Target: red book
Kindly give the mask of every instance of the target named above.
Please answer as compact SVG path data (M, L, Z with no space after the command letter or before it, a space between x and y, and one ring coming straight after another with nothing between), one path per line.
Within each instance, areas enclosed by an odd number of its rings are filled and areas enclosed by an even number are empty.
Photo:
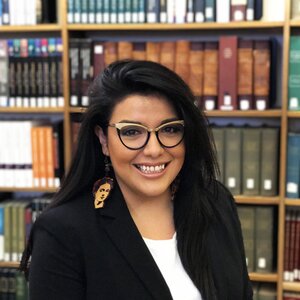
M289 252L290 248L290 241L291 223L291 210L287 210L286 212L285 219L285 233L284 252L284 281L290 281L290 274L289 270L290 260Z
M94 78L98 75L103 71L105 67L104 58L104 46L102 42L95 41L93 45L93 76Z
M218 108L221 110L234 110L238 108L237 101L237 61L238 45L238 41L237 36L224 36L220 37L219 46L219 78L218 101Z
M289 258L289 265L288 269L290 273L290 281L294 281L295 280L294 276L295 262L295 249L296 231L296 211L292 211L291 219L290 236Z
M296 267L295 274L296 274L295 279L296 281L300 281L300 211L297 211L296 221L295 246L295 269Z

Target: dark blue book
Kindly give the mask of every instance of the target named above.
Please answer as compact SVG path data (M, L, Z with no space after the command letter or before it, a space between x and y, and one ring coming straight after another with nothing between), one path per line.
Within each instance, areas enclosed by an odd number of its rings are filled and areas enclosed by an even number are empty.
M194 4L195 18L195 23L204 22L205 18L205 1L203 0L195 0Z
M2 24L5 25L6 25L10 24L10 20L9 5L9 0L2 0Z
M255 0L255 5L254 20L261 20L261 19L263 15L263 0Z
M252 21L254 20L255 12L255 0L249 0L247 1L246 16L246 20L248 21Z
M300 191L299 187L300 183L300 134L298 133L288 133L287 150L287 163L286 186L286 194L287 198L300 198Z
M147 23L157 23L159 22L160 8L160 0L148 0L147 5Z

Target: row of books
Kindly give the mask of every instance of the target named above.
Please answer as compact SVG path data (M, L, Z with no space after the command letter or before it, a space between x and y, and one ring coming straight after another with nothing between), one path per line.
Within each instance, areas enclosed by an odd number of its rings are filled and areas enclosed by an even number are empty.
M15 199L11 200L9 199L0 202L0 261L9 262L19 262L21 258L33 224L41 212L50 204L50 197L39 197L41 198L27 199L28 198L20 199Z
M16 39L0 40L0 71L1 75L0 82L0 107L64 107L62 70L62 42L61 38L42 38L28 39L24 38L22 39Z
M300 133L289 132L288 134L287 143L287 162L286 169L287 167L286 184L286 196L289 198L300 198L300 142Z
M300 37L299 35L295 35L290 37L290 41L289 62L289 74L288 89L289 97L288 108L289 110L300 111L300 72L299 68L300 64ZM300 7L300 3L299 1L299 5ZM299 14L300 16L300 11Z
M207 110L219 109L224 110L233 110L237 109L246 110L253 109L264 110L272 106L276 99L275 88L276 50L276 43L275 39L267 40L247 40L241 39L236 36L221 36L218 41L194 41L184 40L156 42L152 41L139 42L125 41L108 41L104 42L90 39L70 39L69 51L70 63L70 106L87 106L89 101L87 95L87 88L92 78L101 72L105 66L118 59L126 59L151 60L162 64L178 73L190 86L198 99L198 104ZM94 69L91 75L90 69Z
M253 294L253 300L277 300L277 292L276 285L272 283L264 283L252 282Z
M23 120L19 121L0 121L0 187L24 187L28 188L33 187L59 187L64 168L63 163L63 134L62 122L57 122L53 124L46 120L32 120L28 121Z
M34 25L40 23L55 23L57 20L56 1L48 0L21 0L23 1L15 0L0 0L0 25Z
M284 1L278 0L270 2L270 0L118 0L68 0L68 22L71 23L158 23L168 23L219 22L263 20L270 21L284 21Z
M28 300L29 298L28 289L28 285L23 274L18 270L15 268L0 268L0 299L3 300Z
M219 180L227 186L234 195L248 195L255 196L259 195L264 196L274 196L278 194L278 171L279 149L279 129L275 128L259 127L255 128L247 127L220 127L212 126L212 132L214 137L217 153L217 157L220 169L220 175Z
M286 212L285 219L285 236L284 259L284 281L300 281L300 210L295 208L288 208Z
M276 226L274 206L260 206L242 205L238 205L237 209L241 224L244 242L247 267L249 272L268 273L272 273L276 267L274 263L276 259L275 251L276 249L276 237L274 236L277 231L275 227Z
M300 300L300 293L294 292L284 292L283 295L283 300Z

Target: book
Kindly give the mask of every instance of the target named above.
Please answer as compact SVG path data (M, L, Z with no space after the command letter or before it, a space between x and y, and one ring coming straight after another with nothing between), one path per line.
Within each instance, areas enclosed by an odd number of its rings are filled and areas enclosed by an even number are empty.
M260 195L265 196L276 196L278 193L278 174L279 148L279 128L261 128L261 150L260 161L261 161L259 174L260 172Z
M218 108L221 110L233 110L237 109L237 74L238 52L238 41L237 36L221 36L219 40L219 65L218 80L219 84L218 89ZM228 76L228 70L230 70L230 76Z
M253 21L255 16L255 0L247 0L246 15L246 20L249 21Z
M218 42L204 42L204 62L203 69L205 74L203 84L203 103L202 105L205 110L213 110L217 108L218 88L218 70L219 66L218 49Z
M1 73L0 82L0 107L6 107L8 106L9 88L9 79L8 54L7 41L5 40L0 40L0 75Z
M160 8L160 0L148 0L147 3L147 23L157 23L159 22Z
M104 56L104 47L103 42L99 41L93 41L93 60L92 58L93 64L93 77L95 78L103 71L105 67Z
M118 51L117 56L119 60L130 59L132 58L133 45L132 42L128 41L120 41L117 43Z
M80 15L81 19L81 23L85 24L88 23L88 12L89 8L88 7L88 0L81 0L81 14L80 12L81 16Z
M221 1L217 1L216 4L216 22L225 23L229 22L230 20L230 9L231 3L230 5L230 0L223 0Z
M95 7L96 23L103 23L103 0L92 0L95 1L95 6L97 7Z
M58 188L63 177L64 173L64 141L63 122L59 121L52 124L53 130L53 145L54 165L54 187Z
M139 2L141 1L137 0L132 0L132 23L138 23L139 21Z
M125 2L125 23L131 23L132 21L132 1L130 0L124 0ZM147 21L148 23L148 20Z
M277 298L277 293L275 284L271 283L260 283L258 290L258 299L261 300L276 300Z
M175 71L175 66L174 62L175 58L175 52L176 46L175 42L169 41L170 42L165 41L167 42L161 42L160 53L160 63L171 70Z
M289 248L290 250L291 232L291 226L292 222L291 221L292 213L293 213L292 209L287 209L285 213L285 217L284 236L284 254L283 265L284 263L283 269L284 273L283 274L283 280L286 281L292 281L293 275L292 277L291 270L289 269L290 265L290 253Z
M224 183L225 162L225 143L224 136L225 138L224 128L215 126L211 128L213 136L217 158L218 165L220 173L218 177L217 178L220 182Z
M254 272L255 268L255 251L256 247L255 238L255 206L245 205L238 205L237 208L238 213L241 224L243 239L245 249L246 261L247 268L248 272Z
M10 7L9 2L11 1L7 0L2 0L2 23L3 25L7 25L10 24Z
M167 22L170 23L174 23L175 21L175 6L176 0L167 0Z
M109 17L110 21L108 21L112 24L113 24L117 23L118 11L118 1L116 0L111 0L110 3Z
M256 206L256 224L255 228L256 246L256 256L255 271L259 273L271 273L273 270L273 265L274 251L273 253L274 245L274 208L271 206Z
M117 60L118 60L118 46L117 42L105 42L104 45L104 58L105 66L107 66L113 62Z
M74 23L74 7L75 1L73 0L68 0L67 3L67 22L71 24Z
M290 132L289 134L288 132L287 145L287 156L286 169L287 167L286 174L286 197L289 198L300 198L300 190L299 186L300 182L300 155L299 157L300 149L300 134Z
M195 1L193 0L187 0L186 17L186 22L189 23L193 23L195 20L195 16L194 12L195 8ZM161 0L161 11L162 11L164 6L162 6L162 2L164 2L167 0ZM162 18L161 19L160 22L163 23ZM161 17L162 17L162 12L161 13ZM164 21L164 18L163 19Z
M269 107L270 79L270 45L268 40L260 40L254 42L254 49L253 53L254 59L254 101L254 108L258 110L264 110Z
M137 48L141 50L137 52L142 54L145 59L151 61L159 63L160 61L161 47L161 43L157 42L151 42L149 41L144 44L140 45L141 43L134 43L136 44L134 45L139 47ZM145 55L144 52L145 51ZM145 47L145 50L144 49Z
M57 107L58 105L58 85L57 76L58 70L57 57L56 59L57 54L56 43L56 39L54 38L49 38L48 41L48 49L49 59L48 57L49 71L50 74L49 79L49 84L50 92L49 90L50 98L50 107Z
M292 0L291 3L291 19L295 20L300 19L300 1L298 0Z
M35 74L36 76L35 80L37 88L37 106L39 107L43 107L45 106L44 99L44 84L43 80L44 72L43 66L44 68L44 62L45 58L42 57L42 48L41 39L35 39L35 54L36 70ZM47 76L47 74L44 75Z
M81 5L81 0L74 0L74 23L80 23L81 21L81 14L82 10Z
M79 55L80 47L80 40L78 39L70 39L69 46L69 54L70 76L70 105L73 106L79 106L80 102L79 103L80 97L80 78L79 65L80 59Z
M225 130L225 184L230 191L233 195L237 195L241 194L241 182L242 182L241 178L242 172L241 174L242 168L242 129L234 127L226 127Z
M138 3L138 19L139 23L145 23L146 21L146 1L142 0L140 0Z
M263 15L263 0L255 0L254 3L254 8L255 6L254 13L254 20L261 20Z
M42 76L43 84L43 106L46 107L50 107L50 69L49 58L48 43L48 39L41 38L41 53L43 65L43 78Z
M294 270L296 266L295 263L295 256L296 252L295 250L296 230L297 214L295 210L294 209L291 213L290 222L291 222L290 229L290 238L288 251L289 255L289 259L288 270L290 274L290 278L289 276L290 281L295 281Z
M249 110L253 108L253 41L249 40L239 39L238 42L238 69L237 84L238 106L239 110Z
M185 0L175 0L175 23L177 23L181 24L186 22L186 17L187 5L187 1Z
M195 22L197 23L204 22L205 20L205 1L203 0L195 0L194 2L195 18Z
M291 110L300 110L300 74L298 70L299 70L300 64L300 37L298 36L291 36L290 39L289 60L288 91L288 109Z
M230 20L233 21L242 21L246 20L247 1L248 0L231 0L230 15Z
M260 150L261 148L261 130L258 128L249 128L245 127L247 128L243 128L242 135L242 173L243 177L242 190L242 194L255 196L259 195L260 189L260 174L261 158L261 154Z
M96 1L94 0L88 0L88 23L90 23L91 24L96 22Z
M189 80L189 78L190 66L188 62L189 62L190 42L186 40L178 40L176 41L175 60L175 71L187 84Z
M216 0L205 0L205 21L208 22L214 22L216 20L216 16L215 11L216 13Z

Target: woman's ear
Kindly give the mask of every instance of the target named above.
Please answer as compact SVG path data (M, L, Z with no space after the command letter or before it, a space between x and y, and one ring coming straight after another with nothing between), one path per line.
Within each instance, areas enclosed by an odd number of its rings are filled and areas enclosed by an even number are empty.
M97 125L95 128L95 133L99 140L100 144L101 144L102 152L104 155L109 156L109 152L108 145L107 137L104 133L102 128L101 127Z

